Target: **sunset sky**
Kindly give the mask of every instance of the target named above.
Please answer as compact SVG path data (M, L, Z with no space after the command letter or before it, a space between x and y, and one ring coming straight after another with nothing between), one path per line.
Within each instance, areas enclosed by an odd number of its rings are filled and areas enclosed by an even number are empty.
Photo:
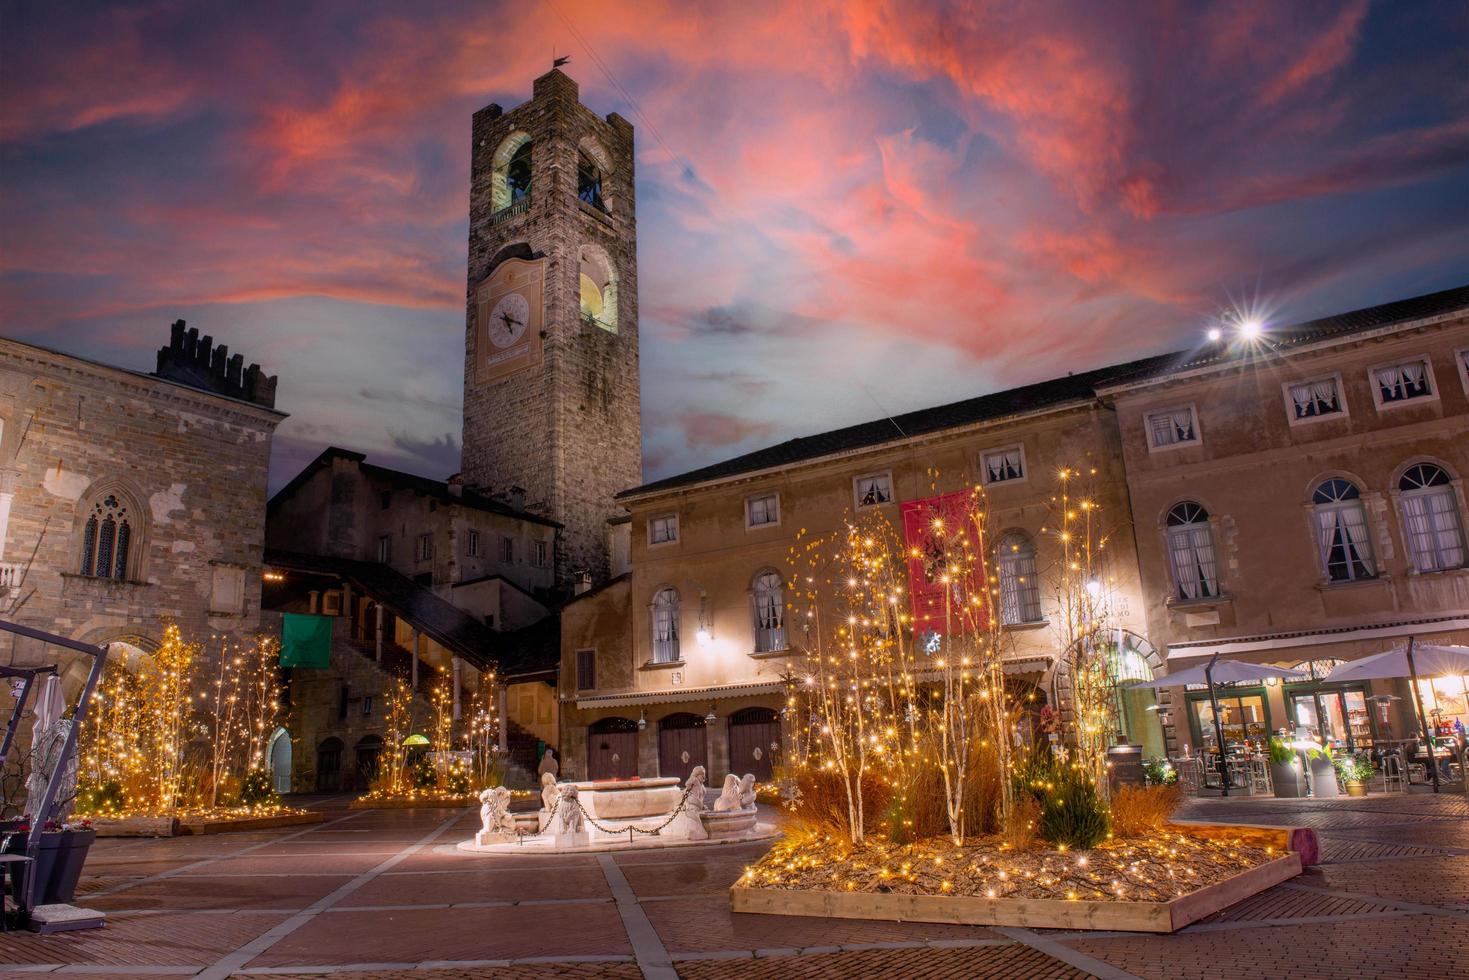
M280 377L278 407L292 415L276 435L273 489L329 443L364 451L375 461L443 478L458 468L470 113L487 103L518 105L557 52L594 111L621 113L636 125L645 476L660 477L798 435L1192 344L1230 302L1262 303L1276 322L1309 318L1469 282L1469 17L1462 2L1061 3L701 2L227 3L4 3L0 6L0 334L147 371L179 316Z

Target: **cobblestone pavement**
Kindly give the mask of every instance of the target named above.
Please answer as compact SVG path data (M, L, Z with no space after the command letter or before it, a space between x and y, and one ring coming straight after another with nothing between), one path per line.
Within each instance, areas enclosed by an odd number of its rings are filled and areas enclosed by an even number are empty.
M0 978L59 972L96 977L331 977L335 980L499 978L636 978L697 980L830 977L975 978L1297 978L1440 977L1469 975L1469 810L1462 796L1396 795L1341 801L1253 799L1193 801L1183 816L1316 828L1322 844L1321 865L1171 936L1073 932L730 913L726 889L766 844L586 856L492 857L455 851L476 826L469 810L329 811L326 823L305 828L175 840L99 840L88 862L79 903L108 912L106 929L50 936L0 933Z

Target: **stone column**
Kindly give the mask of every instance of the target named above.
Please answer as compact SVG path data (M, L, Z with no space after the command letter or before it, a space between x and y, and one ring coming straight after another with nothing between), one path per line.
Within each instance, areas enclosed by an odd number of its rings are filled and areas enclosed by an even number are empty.
M375 605L376 646L375 653L375 659L378 664L382 663L383 636L383 608L380 603Z
M462 713L461 694L461 659L456 655L451 658L452 694L452 719L457 723L461 718Z
M498 748L502 754L508 753L508 699L507 686L503 683L497 683L497 709L499 717L498 732Z

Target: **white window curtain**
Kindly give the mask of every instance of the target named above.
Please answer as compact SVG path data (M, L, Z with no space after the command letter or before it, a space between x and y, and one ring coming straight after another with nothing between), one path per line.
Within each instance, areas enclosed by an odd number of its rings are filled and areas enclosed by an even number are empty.
M1340 406L1336 383L1333 379L1292 385L1289 390L1295 408L1296 418L1314 417L1339 412Z
M779 576L774 572L766 572L757 577L754 588L755 648L757 652L769 652L786 649L787 645L783 621L783 587Z
M1191 441L1195 438L1192 413L1189 408L1174 410L1171 414L1171 418L1177 433L1176 441L1182 442Z
M1206 522L1171 527L1168 533L1171 559L1179 597L1186 600L1211 597L1219 594L1216 556L1210 527Z
M997 482L1020 478L1022 474L1021 459L1021 451L1017 448L988 454L985 459L989 482Z
M1000 584L1000 611L1002 624L1007 625L1040 621L1041 617L1034 547L1028 539L1017 537L1002 539L998 561Z
M1154 445L1162 446L1195 441L1195 436L1192 411L1188 407L1149 416L1149 424L1153 434Z
M1334 581L1348 581L1375 576L1376 572L1371 550L1364 508L1359 501L1337 505L1317 507L1317 515L1322 561L1329 578Z
M1425 366L1419 361L1386 368L1378 369L1375 374L1383 401L1396 401L1419 396L1426 393L1425 383L1426 379Z
M1415 569L1421 573L1460 567L1465 564L1465 550L1460 515L1453 487L1434 487L1428 490L1404 495L1401 502L1405 532Z
M653 605L653 660L657 663L665 663L676 662L679 658L679 596L671 589L666 589L659 592L655 597Z

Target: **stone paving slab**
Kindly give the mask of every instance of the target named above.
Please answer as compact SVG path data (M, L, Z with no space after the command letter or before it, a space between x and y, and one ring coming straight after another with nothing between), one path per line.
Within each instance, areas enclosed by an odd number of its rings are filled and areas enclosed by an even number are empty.
M685 980L758 980L762 978L802 980L892 977L908 980L977 980L981 978L1004 978L1016 980L1083 980L1093 976L1027 946L1013 944L975 948L935 949L867 950L794 957L788 956L676 962L677 973Z
M242 912L226 915L194 913L170 914L134 914L110 916L104 929L41 935L24 932L0 933L0 963L10 966L29 963L112 964L131 966L206 966L272 927L285 917L280 914Z
M616 909L608 903L453 909L451 913L434 909L401 909L389 911L347 911L322 914L249 963L246 968L310 964L505 959L547 956L626 955L632 952Z
M350 875L291 876L245 879L198 874L144 884L109 895L86 900L86 906L111 913L122 910L225 910L248 909L291 910L305 908L351 879Z
M1375 896L1385 899L1418 904L1450 907L1469 903L1469 861L1461 856L1415 858L1410 861L1387 861L1325 865L1308 869L1294 882L1302 886L1325 888L1337 891Z
M1465 950L1469 948L1469 921L1447 921L1427 916L1407 916L1369 921L1253 928L1247 933L1220 931L1185 931L1139 943L1135 937L1080 940L1067 945L1139 977L1162 980L1259 980L1266 977L1289 977L1293 980L1378 980L1384 978L1435 980L1464 975Z
M501 867L427 874L417 873L391 873L380 876L353 894L346 902L353 906L388 905L421 905L445 903L543 901L569 897L611 900L611 895L602 872L596 867L557 871L553 874L530 868Z

